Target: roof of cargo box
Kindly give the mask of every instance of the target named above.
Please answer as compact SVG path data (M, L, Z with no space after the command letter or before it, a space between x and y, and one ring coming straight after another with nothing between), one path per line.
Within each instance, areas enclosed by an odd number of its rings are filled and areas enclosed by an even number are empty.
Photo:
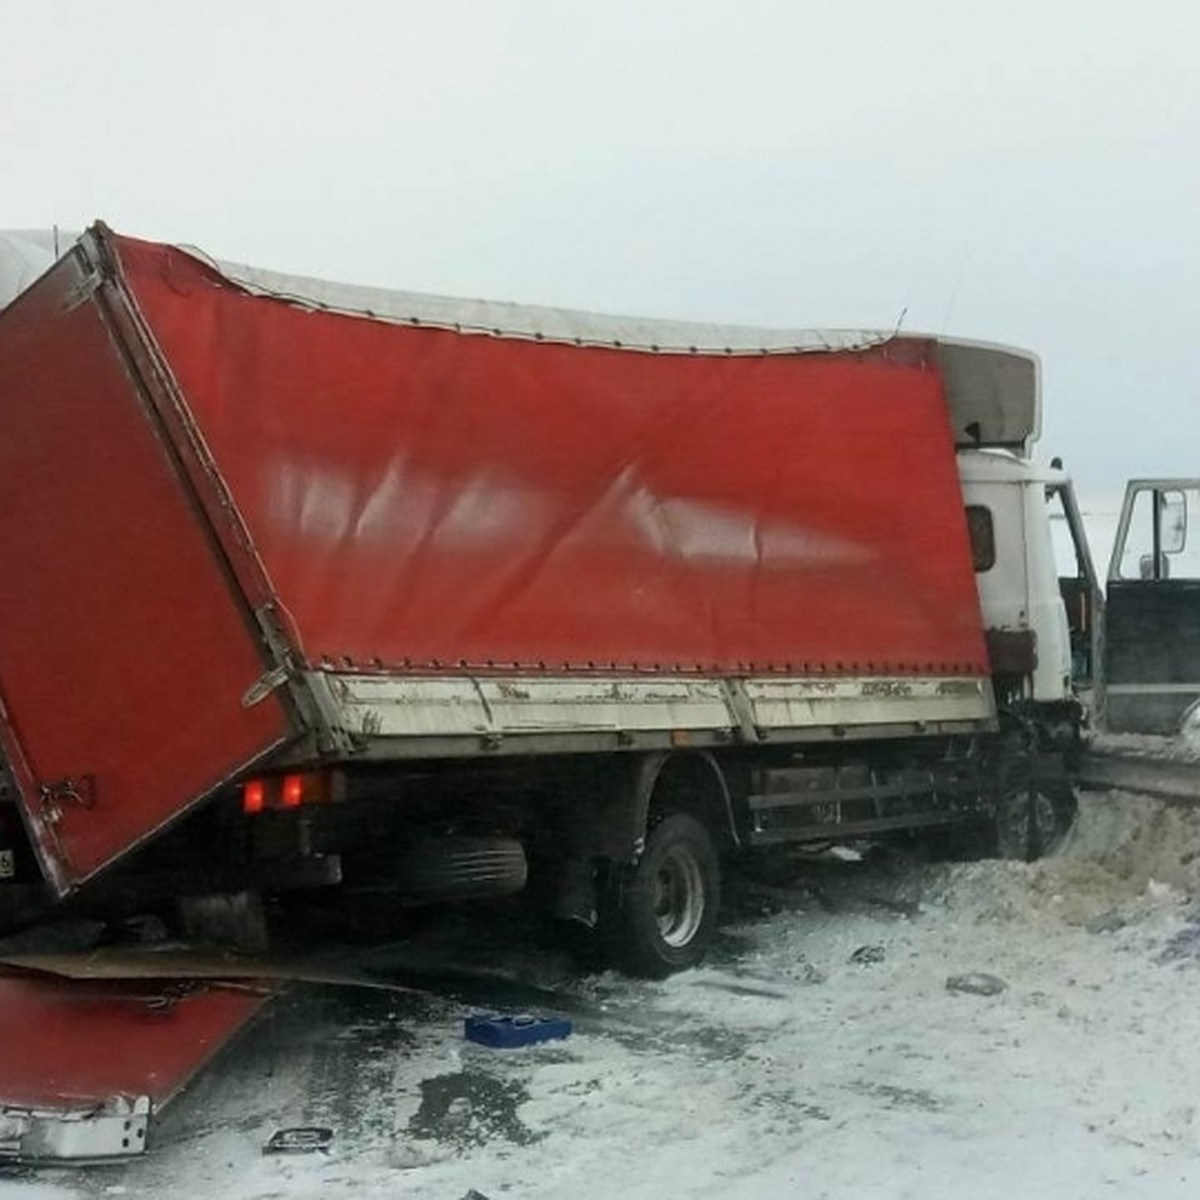
M385 322L453 330L461 333L611 348L656 354L768 355L861 350L896 340L933 342L943 374L955 437L960 446L1002 446L1024 450L1040 436L1040 366L1036 354L1006 346L912 332L847 329L783 329L623 316L351 285L264 270L211 258L193 247L181 247L249 292L306 307Z
M387 322L447 329L473 334L615 348L651 353L752 355L855 351L899 339L934 342L943 374L954 433L959 446L1001 446L1025 451L1040 435L1040 366L1035 354L1006 346L912 332L833 329L784 329L619 316L511 303L466 299L345 284L269 271L215 259L193 247L181 247L246 291L306 307ZM0 235L0 308L52 263L55 250L65 250L79 235L54 231L21 231ZM6 264L12 287L3 287Z

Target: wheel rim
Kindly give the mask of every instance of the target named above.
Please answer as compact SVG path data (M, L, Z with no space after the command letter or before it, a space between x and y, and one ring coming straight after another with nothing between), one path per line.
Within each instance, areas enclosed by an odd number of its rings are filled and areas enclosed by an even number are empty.
M681 948L690 943L700 928L703 918L705 906L703 879L699 864L693 856L681 847L673 847L663 858L659 865L656 880L655 911L659 933L664 943L673 948Z
M1002 821L1001 840L1012 857L1024 857L1032 844L1030 821L1032 815L1037 836L1037 844L1042 855L1052 853L1061 841L1065 831L1052 797L1039 790L1032 798L1027 795L1018 795L1011 797L1002 810Z

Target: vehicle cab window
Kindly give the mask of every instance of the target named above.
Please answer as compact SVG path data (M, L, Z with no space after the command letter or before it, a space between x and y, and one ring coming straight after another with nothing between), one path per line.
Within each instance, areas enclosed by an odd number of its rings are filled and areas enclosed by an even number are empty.
M987 572L995 565L996 557L994 526L991 510L984 505L967 505L966 512L968 530L974 570L977 574Z

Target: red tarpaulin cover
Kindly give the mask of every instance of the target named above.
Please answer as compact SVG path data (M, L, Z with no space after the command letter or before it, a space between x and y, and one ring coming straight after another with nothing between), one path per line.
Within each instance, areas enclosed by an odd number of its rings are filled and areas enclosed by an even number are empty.
M681 669L727 672L986 673L987 664L942 381L928 343L904 338L872 350L774 355L662 354L460 333L324 312L249 293L192 256L173 248L121 238L115 244L129 284L217 464L309 662L365 669Z

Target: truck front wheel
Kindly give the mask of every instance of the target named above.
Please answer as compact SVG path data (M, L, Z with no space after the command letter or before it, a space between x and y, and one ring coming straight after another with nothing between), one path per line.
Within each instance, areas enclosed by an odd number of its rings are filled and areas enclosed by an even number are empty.
M685 813L670 813L650 829L643 854L635 866L624 870L617 878L604 923L614 958L633 974L655 979L694 966L702 959L714 935L720 899L720 872L718 858L708 831L700 821Z
M1048 784L1035 784L1004 796L998 805L995 819L997 853L1000 858L1030 862L1056 852L1064 841L1076 816L1077 800L1069 783L1055 781Z

